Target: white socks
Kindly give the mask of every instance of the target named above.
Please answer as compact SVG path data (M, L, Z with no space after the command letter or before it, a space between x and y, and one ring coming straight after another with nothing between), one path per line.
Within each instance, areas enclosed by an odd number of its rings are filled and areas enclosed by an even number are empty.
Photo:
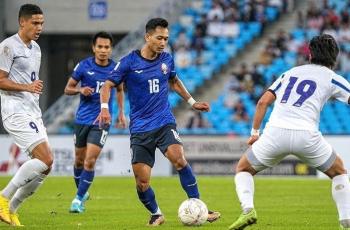
M344 174L336 176L332 179L332 195L337 207L340 221L344 228L345 227L350 227L350 187L349 179L347 174Z
M43 174L39 174L30 182L23 186L19 188L13 196L10 202L10 212L12 213L16 213L17 210L24 200L35 193L35 192L43 182L43 181L47 175Z
M1 193L5 198L9 199L13 198L12 197L18 189L19 188L27 184L33 180L35 178L40 175L44 172L49 168L45 163L37 159L32 159L27 161L20 167L15 175L8 184L2 191Z
M247 213L252 209L254 208L253 200L254 196L254 182L253 177L250 173L246 172L240 172L236 174L235 179L236 188L236 192L240 201L243 212L243 213Z

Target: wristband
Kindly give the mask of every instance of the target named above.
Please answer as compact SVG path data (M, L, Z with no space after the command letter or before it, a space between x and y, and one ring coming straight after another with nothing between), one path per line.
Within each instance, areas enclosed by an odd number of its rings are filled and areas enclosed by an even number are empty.
M251 134L250 132L251 136L259 136L260 132L259 129L256 129L252 128L251 130Z
M197 102L191 97L187 100L187 103L191 105L191 107Z
M109 107L108 103L101 103L101 109L108 109Z

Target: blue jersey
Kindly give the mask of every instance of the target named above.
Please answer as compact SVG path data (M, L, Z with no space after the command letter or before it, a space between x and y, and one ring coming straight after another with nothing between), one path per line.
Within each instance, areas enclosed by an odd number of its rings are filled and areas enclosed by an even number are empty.
M100 112L100 90L102 86L107 79L112 70L115 68L116 64L112 59L107 66L101 66L95 63L95 57L90 57L81 61L74 69L72 76L73 79L81 83L81 87L89 87L94 89L93 93L89 96L85 96L80 93L80 103L78 109L76 113L76 117L75 121L77 124L92 125L95 120ZM112 114L112 101L115 95L115 91L113 88L109 102L110 113Z
M137 133L150 131L171 123L175 123L175 118L171 111L170 105L168 101L169 85L168 80L175 77L176 73L174 69L174 62L172 57L169 53L163 52L154 60L149 60L142 57L139 50L134 50L119 61L108 79L118 85L123 82L125 83L130 103L130 133Z

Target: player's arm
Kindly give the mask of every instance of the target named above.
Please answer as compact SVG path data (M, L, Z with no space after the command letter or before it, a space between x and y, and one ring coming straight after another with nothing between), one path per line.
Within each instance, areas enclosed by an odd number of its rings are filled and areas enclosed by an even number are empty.
M265 92L259 100L256 106L256 109L253 120L253 125L251 133L251 137L249 139L247 143L250 145L254 143L259 137L259 130L262 122L266 113L268 107L275 101L276 97L273 91L271 90L269 90Z
M210 110L210 106L209 103L205 102L196 102L187 90L181 80L176 76L172 77L174 78L169 79L169 83L171 88L186 101L190 104L193 109L201 111L206 111L206 112Z
M43 81L41 80L36 80L29 84L23 84L17 83L13 81L8 78L9 76L8 72L4 71L0 69L0 88L1 90L10 91L17 91L17 92L21 91L25 91L33 93L41 94L43 89Z
M118 106L118 118L117 126L123 128L127 127L126 126L126 118L124 112L124 93L123 84L124 83L120 84L116 87L117 91L116 98Z
M79 82L73 78L71 76L68 81L64 90L64 93L67 95L75 95L80 93L84 95L85 96L89 96L93 94L94 89L89 87L79 87L78 84Z
M105 125L107 125L111 124L111 116L109 112L109 108L108 101L109 103L111 89L117 85L113 82L108 80L106 80L100 91L100 95L101 109L100 113L97 119L99 122L99 126L102 127Z

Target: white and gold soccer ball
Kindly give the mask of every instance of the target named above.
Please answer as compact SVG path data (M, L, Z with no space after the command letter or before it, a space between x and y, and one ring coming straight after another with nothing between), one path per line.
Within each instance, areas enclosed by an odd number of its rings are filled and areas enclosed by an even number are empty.
M183 201L178 210L178 216L180 220L184 225L189 226L197 226L201 225L207 221L208 215L208 209L205 203L202 201L198 199L194 198L191 198L184 201Z

